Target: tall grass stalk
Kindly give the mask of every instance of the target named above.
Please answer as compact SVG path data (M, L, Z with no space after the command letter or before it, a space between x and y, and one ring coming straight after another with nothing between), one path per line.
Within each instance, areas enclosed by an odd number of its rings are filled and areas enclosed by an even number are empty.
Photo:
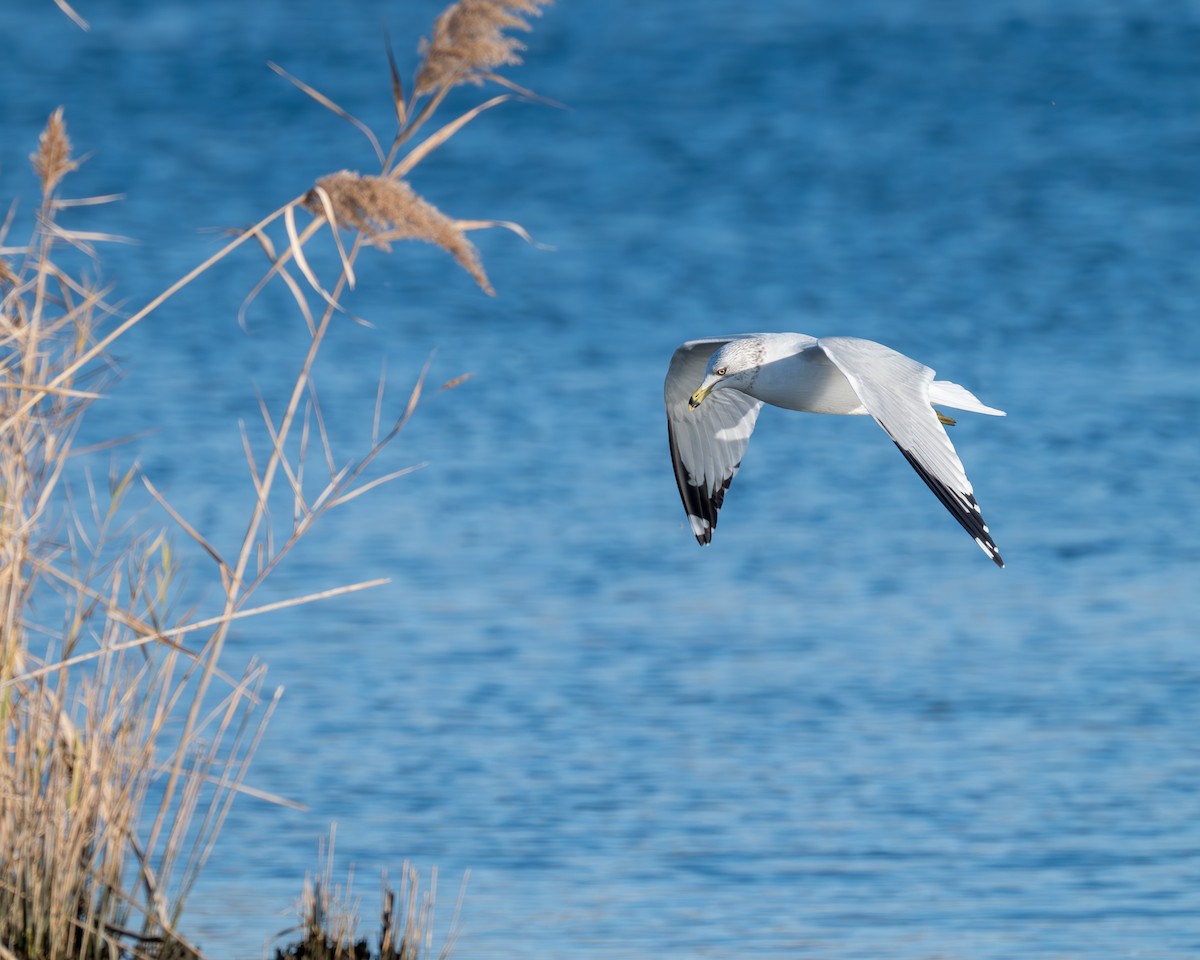
M460 0L439 17L406 96L391 50L387 54L396 127L386 152L380 137L322 93L275 67L297 87L366 135L380 162L378 174L335 171L237 236L134 313L122 316L98 282L100 245L118 237L69 227L72 208L111 202L115 197L67 198L63 187L77 168L61 107L50 117L32 159L41 198L27 241L11 244L12 214L0 224L0 753L0 959L198 957L181 928L184 904L211 853L235 796L258 792L245 783L249 764L280 693L265 689L265 669L255 661L231 675L222 654L233 629L245 618L374 586L384 581L360 580L269 604L255 604L255 594L291 552L329 512L402 476L412 467L380 473L377 463L414 414L425 390L425 370L393 414L380 381L369 444L348 462L335 457L313 384L317 361L330 330L345 314L340 298L355 284L354 264L367 245L385 249L399 239L418 239L445 248L487 294L493 291L469 232L498 225L528 237L515 223L450 217L422 198L406 179L417 166L481 113L526 92L493 73L497 67L517 62L520 45L503 31L523 28L548 0ZM218 549L135 467L115 471L102 483L73 467L74 442L82 417L105 390L111 347L176 294L253 239L268 261L262 280L247 295L242 314L268 282L284 283L302 319L307 348L282 407L260 406L261 429L243 428L248 498L244 536L227 555ZM181 610L180 568L173 544L183 536L208 556L219 600L209 611ZM448 91L457 85L500 82L508 91L429 132L425 131ZM125 504L139 485L171 520L166 530L143 529ZM331 242L332 259L305 252L318 237ZM333 912L317 883L311 898L326 918ZM392 937L388 957L420 957ZM406 896L416 898L416 877L405 869ZM398 936L411 947L417 928L405 927ZM320 276L313 263L333 263L330 276ZM412 899L405 917L425 915ZM401 917L393 895L390 917Z

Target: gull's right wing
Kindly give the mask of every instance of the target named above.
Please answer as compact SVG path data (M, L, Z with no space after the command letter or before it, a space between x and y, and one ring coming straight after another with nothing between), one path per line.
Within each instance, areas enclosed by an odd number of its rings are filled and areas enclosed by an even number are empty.
M693 533L700 544L710 543L724 495L737 472L763 403L735 390L716 390L697 409L689 408L688 400L703 381L711 355L734 337L692 340L682 344L673 354L665 380L664 391L670 451L679 490Z

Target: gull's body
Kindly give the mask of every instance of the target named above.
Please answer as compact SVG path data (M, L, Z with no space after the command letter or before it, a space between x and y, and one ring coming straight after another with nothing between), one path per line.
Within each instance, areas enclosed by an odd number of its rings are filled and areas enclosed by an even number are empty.
M872 416L887 433L929 487L990 558L999 566L1004 565L982 517L961 463L942 425L954 422L936 412L935 405L1001 417L1005 412L986 406L958 384L933 379L935 371L879 343L851 337L816 338L802 334L771 333L696 340L683 343L673 355L664 386L671 455L680 492L695 537L702 545L710 542L724 495L737 471L763 403L810 413Z

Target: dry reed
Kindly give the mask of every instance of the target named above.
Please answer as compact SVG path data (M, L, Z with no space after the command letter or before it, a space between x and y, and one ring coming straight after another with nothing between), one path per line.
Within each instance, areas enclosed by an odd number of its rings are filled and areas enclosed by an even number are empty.
M128 651L170 620L174 569L168 541L156 533L126 536L117 516L134 474L110 477L107 499L92 486L86 509L73 510L66 479L75 431L97 392L99 368L80 363L113 310L86 277L93 244L107 237L73 231L58 222L61 212L72 204L57 193L76 166L61 109L51 115L31 161L43 193L32 236L23 247L4 247L3 296L0 303L0 652L0 942L15 956L35 958L190 956L195 953L175 927L178 917L166 893L169 883L187 887L203 863L202 850L219 829L227 796L237 790L252 743L230 733L260 701L261 670L252 669L212 702L226 712L207 731L209 751L172 743L167 732L170 704L184 695L197 658L165 645L161 656L130 659ZM189 781L162 817L171 826L162 844L145 843L143 812L164 751L188 752ZM188 823L198 809L204 822L187 838Z
M526 237L522 228L501 221L452 219L421 198L404 178L465 125L513 95L505 92L455 118L409 147L452 85L496 78L489 70L518 61L520 46L501 31L522 28L547 0L462 0L440 17L407 100L389 50L397 128L386 156L376 135L318 91L290 77L298 87L366 134L381 161L378 176L333 173L235 238L140 309L122 318L90 278L98 271L97 245L117 238L70 229L60 221L65 210L116 198L61 199L60 190L77 167L61 108L50 117L32 159L42 198L28 242L8 246L11 217L0 224L0 744L0 958L27 960L191 958L200 954L179 929L187 897L210 856L233 799L244 792L263 796L245 783L249 763L278 696L264 690L264 668L252 662L239 675L226 672L222 653L234 627L249 617L378 585L378 579L356 582L261 606L250 600L316 523L338 507L409 472L410 466L377 475L377 461L414 414L424 390L424 372L385 429L385 384L379 383L370 444L349 462L335 457L316 398L313 370L363 246L411 238L433 243L450 252L487 293L492 290L467 231L499 225ZM280 410L261 406L259 431L243 430L248 498L245 535L228 556L217 549L135 468L109 476L106 490L70 467L75 433L91 402L102 395L110 347L175 294L252 239L266 252L270 267L245 304L269 281L284 282L307 326L308 349ZM401 902L387 889L379 949L390 960L418 960L430 954L427 918L433 897L418 902L416 874L405 866ZM213 611L179 613L179 564L171 536L191 541L210 558L219 598ZM124 501L139 486L166 511L175 533L131 526ZM327 226L336 252L334 276L323 282L304 250ZM311 885L308 918L328 920L337 913L328 883ZM347 942L347 927L334 924L331 943ZM312 215L303 229L296 222L299 209ZM355 234L347 249L339 234L344 228Z

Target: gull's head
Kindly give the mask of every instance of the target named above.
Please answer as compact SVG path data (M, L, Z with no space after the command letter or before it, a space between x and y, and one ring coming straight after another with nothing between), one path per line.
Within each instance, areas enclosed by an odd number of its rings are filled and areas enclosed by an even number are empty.
M699 406L710 393L717 389L749 387L757 376L763 348L756 341L747 338L733 340L725 344L711 356L702 385L689 397L689 407L693 409Z

